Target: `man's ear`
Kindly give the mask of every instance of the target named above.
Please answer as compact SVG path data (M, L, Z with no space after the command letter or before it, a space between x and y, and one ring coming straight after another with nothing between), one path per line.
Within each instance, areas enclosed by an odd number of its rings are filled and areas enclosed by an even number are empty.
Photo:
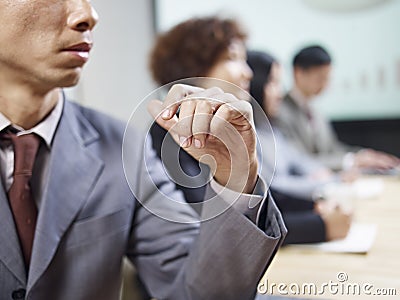
M301 68L297 66L294 66L293 69L293 76L295 80L296 81L297 81L299 76L301 76L304 72L305 71Z

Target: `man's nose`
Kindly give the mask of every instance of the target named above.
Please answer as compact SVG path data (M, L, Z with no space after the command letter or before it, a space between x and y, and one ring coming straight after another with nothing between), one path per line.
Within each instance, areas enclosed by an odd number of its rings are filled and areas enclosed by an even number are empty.
M98 22L98 15L96 11L88 0L72 0L70 8L70 14L67 21L69 27L75 30L83 32L88 30L92 30Z

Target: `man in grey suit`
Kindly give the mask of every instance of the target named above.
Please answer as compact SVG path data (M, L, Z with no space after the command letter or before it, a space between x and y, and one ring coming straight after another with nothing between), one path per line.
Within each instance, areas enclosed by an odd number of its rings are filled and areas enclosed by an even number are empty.
M289 140L302 151L312 155L322 162L326 166L335 170L354 168L358 169L369 168L387 169L396 167L399 163L399 159L387 154L370 149L362 149L358 147L347 145L339 141L329 121L313 108L310 104L318 95L322 93L328 84L331 71L331 58L327 51L320 46L310 46L300 50L295 56L293 60L293 64L294 86L284 98L280 111L278 125Z
M0 122L1 138L0 159L1 177L0 200L0 299L110 300L119 298L122 259L125 255L132 261L151 296L161 299L251 299L255 295L257 283L270 263L286 232L281 216L257 175L257 163L251 110L248 105L216 89L203 90L183 85L172 87L164 103L153 101L149 108L159 124L170 131L190 154L198 158L205 154L213 154L218 164L207 194L215 196L213 204L203 206L203 223L168 180L158 160L143 137L131 128L125 136L123 148L124 165L121 156L124 128L123 124L102 114L70 102L63 97L62 89L77 83L92 46L92 30L98 20L89 0L14 1L0 0ZM9 190L17 181L16 167L21 157L16 155L16 142L26 135L40 141L33 170L21 175L31 178L19 200L23 204L19 211L14 209ZM28 204L28 198L34 202L36 214L20 223L21 215ZM19 227L34 227L33 243L25 243ZM228 149L220 150L220 142L203 134L205 128L228 142ZM195 98L212 95L224 101L199 105ZM228 137L222 126L227 124L233 129ZM204 110L211 111L206 118L197 118ZM227 150L231 151L234 164L229 160ZM181 101L188 94L192 100ZM180 108L179 120L174 114ZM230 148L229 141L237 146Z

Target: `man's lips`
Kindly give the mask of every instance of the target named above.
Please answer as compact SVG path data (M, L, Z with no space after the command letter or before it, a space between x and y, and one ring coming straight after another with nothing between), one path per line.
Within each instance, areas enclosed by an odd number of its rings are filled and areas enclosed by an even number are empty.
M93 44L92 43L88 43L84 42L82 43L76 44L68 47L62 50L64 51L68 51L83 52L90 52L91 49Z
M62 50L62 52L64 52L72 54L75 58L84 63L89 59L89 53L91 49L93 44L91 43L84 42L82 43L76 44L68 47Z

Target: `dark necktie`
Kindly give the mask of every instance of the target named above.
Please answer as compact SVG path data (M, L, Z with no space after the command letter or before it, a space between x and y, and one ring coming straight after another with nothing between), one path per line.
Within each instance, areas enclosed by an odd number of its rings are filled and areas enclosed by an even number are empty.
M307 117L308 123L310 127L312 134L311 141L312 139L312 152L314 153L318 153L319 151L317 144L318 137L316 131L317 127L316 129L315 119L312 111L310 107L306 107L305 109L305 113Z
M2 138L10 140L14 147L14 163L13 182L8 192L9 203L13 214L15 224L18 234L21 247L24 257L26 269L28 270L29 268L33 242L37 216L37 209L32 194L30 182L32 175L32 170L41 139L35 133L18 136L14 133L8 131L2 135Z

